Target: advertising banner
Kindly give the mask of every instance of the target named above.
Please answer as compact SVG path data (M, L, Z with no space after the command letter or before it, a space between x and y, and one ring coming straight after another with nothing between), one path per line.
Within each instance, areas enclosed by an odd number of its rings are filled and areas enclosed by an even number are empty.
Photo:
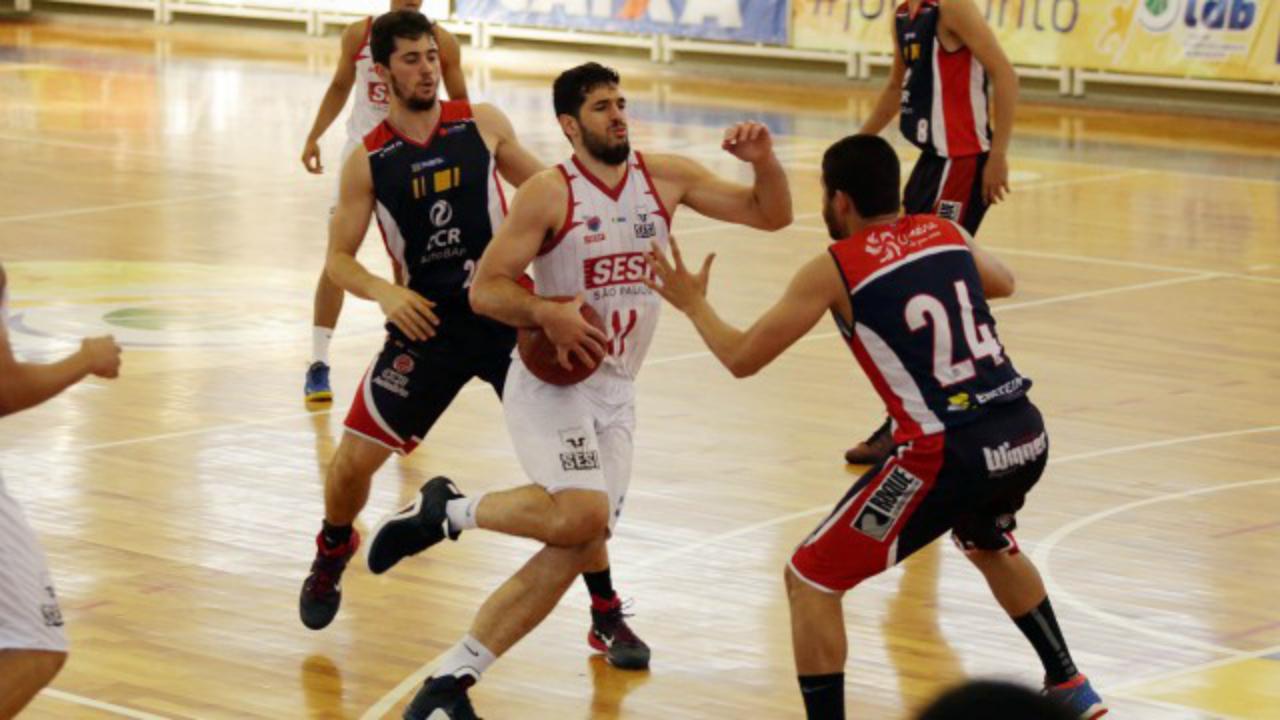
M1263 0L974 0L991 25L1010 59L1016 64L1058 66L1210 79L1280 81L1280 3ZM893 15L898 4L887 0L793 0L794 46L805 49L892 51Z
M460 19L554 28L664 35L703 39L781 44L787 43L788 0L456 0L455 16Z

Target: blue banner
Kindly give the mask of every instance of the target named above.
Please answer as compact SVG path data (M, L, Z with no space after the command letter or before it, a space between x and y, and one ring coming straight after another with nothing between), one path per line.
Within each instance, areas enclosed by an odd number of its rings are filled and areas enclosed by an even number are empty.
M702 39L783 44L788 41L789 0L456 0L455 16L462 19L564 29L594 30L638 34L659 34Z

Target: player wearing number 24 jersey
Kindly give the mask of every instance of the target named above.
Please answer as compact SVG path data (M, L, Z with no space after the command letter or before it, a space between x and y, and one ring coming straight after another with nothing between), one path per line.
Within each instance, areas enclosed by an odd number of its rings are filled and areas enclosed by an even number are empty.
M853 135L831 145L822 159L823 215L834 245L800 269L781 299L744 333L721 320L706 298L707 272L690 273L673 242L674 264L659 247L651 255L656 277L647 282L687 315L716 357L738 377L754 374L802 337L829 313L895 421L895 452L863 474L791 556L785 575L791 609L794 653L808 718L843 719L846 641L841 606L842 595L863 581L898 564L948 531L985 577L995 597L1041 657L1048 694L1084 720L1096 720L1107 708L1074 664L1038 573L1014 541L1015 516L1048 464L1049 439L1039 412L1026 396L1031 382L1018 373L1000 341L985 296L1012 293L1014 276L998 260L980 249L957 223L931 215L900 215L899 161L889 143L874 135Z

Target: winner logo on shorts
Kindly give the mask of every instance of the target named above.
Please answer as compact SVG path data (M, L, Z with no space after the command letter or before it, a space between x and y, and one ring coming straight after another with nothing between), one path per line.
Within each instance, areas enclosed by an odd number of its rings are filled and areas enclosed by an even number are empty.
M884 541L896 524L901 515L914 496L923 485L923 481L901 467L894 467L868 499L852 524L853 529L878 541Z
M575 428L560 431L562 446L560 457L563 471L581 471L596 470L600 468L598 452L588 446L586 434L580 429Z

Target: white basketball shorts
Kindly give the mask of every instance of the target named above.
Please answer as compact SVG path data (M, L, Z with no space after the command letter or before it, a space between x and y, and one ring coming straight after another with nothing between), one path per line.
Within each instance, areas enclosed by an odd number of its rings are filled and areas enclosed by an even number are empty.
M0 478L0 650L20 649L66 652L68 645L61 612L42 550L18 503L5 491L3 478Z
M532 375L517 356L512 360L503 391L504 414L516 453L529 479L553 494L570 489L598 490L608 494L610 509L609 526L612 530L621 514L631 476L635 419L633 387L629 380L605 378L601 372L581 384L563 387L545 383Z

